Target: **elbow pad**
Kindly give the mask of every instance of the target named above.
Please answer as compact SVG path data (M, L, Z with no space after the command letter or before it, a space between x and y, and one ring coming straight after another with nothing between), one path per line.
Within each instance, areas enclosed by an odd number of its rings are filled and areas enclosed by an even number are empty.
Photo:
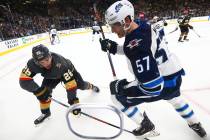
M25 81L23 80L19 80L20 87L23 89L29 91L27 92L32 92L36 91L39 87L34 81L35 80L29 80Z

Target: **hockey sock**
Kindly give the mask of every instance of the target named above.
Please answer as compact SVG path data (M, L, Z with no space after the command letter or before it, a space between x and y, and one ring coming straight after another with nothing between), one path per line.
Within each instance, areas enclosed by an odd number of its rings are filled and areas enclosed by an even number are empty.
M182 36L180 36L178 40L179 41L183 40L182 39Z
M139 125L142 121L144 119L143 115L139 110L138 108L134 106L130 107L125 107L121 104L120 100L119 102L115 95L111 95L111 99L112 101L118 109L119 109L124 113L137 124Z
M93 84L92 84L88 82L87 83L86 89L93 89Z
M187 34L185 37L184 35L184 40L188 39L187 38Z
M45 101L40 101L40 107L41 111L43 114L47 114L50 110L49 108L50 108L51 99L49 99Z
M177 98L172 98L174 99L167 101L172 104L172 105L175 109L180 115L183 118L187 121L189 125L196 123L198 123L196 116L195 116L193 111L189 105L185 100L180 97L175 97Z
M142 122L143 118L144 118L142 113L141 113L137 107L130 107L128 108L126 107L121 110L123 113L124 113L137 124L140 124Z

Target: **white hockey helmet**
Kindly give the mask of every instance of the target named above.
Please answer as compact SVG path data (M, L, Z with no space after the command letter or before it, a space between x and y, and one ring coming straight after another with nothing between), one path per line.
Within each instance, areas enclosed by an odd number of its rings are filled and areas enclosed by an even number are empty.
M111 25L118 22L122 24L126 23L125 22L125 18L128 16L130 16L132 21L134 20L134 8L132 4L127 0L120 0L122 1L118 1L113 4L106 10L105 17L106 22L110 25Z
M94 25L97 25L97 21L94 21Z
M154 20L158 20L160 18L158 16L154 16L153 19Z
M158 16L154 16L152 20L154 24L155 23L158 22L159 18Z

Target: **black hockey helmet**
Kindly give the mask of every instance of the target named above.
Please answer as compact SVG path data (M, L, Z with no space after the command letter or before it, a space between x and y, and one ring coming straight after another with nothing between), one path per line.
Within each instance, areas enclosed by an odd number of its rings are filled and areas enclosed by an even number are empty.
M32 56L36 61L40 61L47 57L51 55L51 54L48 48L42 44L41 44L39 45L38 45L32 48Z

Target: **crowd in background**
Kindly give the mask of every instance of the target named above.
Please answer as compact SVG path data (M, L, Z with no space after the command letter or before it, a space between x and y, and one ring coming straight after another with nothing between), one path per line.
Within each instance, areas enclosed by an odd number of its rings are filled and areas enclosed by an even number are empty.
M43 14L36 11L33 12L33 9L30 9L30 12L24 11L26 12L20 12L10 5L10 7L1 5L0 12L0 41L15 38L41 33L48 32L51 25L54 24L57 29L61 30L84 27L90 27L93 22L93 11L92 0L87 0L81 5L78 0L72 0L72 5L63 5L58 8L55 6L52 8L47 10L48 14ZM200 16L206 16L210 15L210 1L208 0L162 0L158 1L154 0L131 0L134 4L135 9L137 16L139 12L143 12L148 19L154 16L164 17L169 19L172 18L176 18L182 14L184 10L188 10L193 17ZM113 0L102 0L98 4L98 8L102 14L108 6L113 3Z
M152 17L155 15L161 17L170 18L168 19L176 18L181 15L182 15L184 10L188 10L191 15L191 16L195 17L202 16L206 16L210 15L210 1L208 0L173 0L163 0L159 1L153 0L147 0L146 2L142 4L141 0L136 6L136 11L142 11L146 14L148 18Z

